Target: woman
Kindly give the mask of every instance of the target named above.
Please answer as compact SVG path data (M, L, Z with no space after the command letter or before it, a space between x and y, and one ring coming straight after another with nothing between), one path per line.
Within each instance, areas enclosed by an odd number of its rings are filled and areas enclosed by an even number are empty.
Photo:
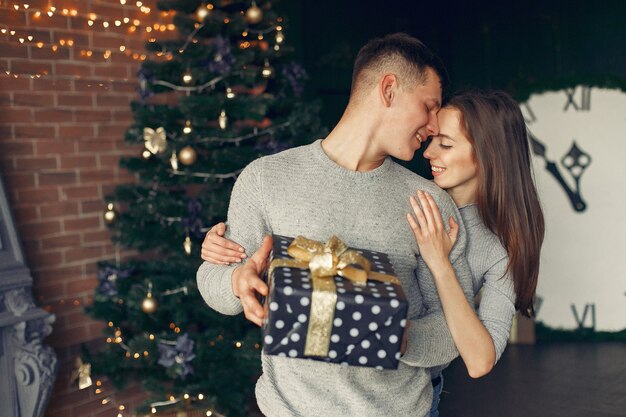
M472 271L475 295L482 289L480 305L477 312L467 303L448 257L457 237L458 227L451 217L448 233L437 206L429 195L418 192L417 199L410 197L413 215L407 213L407 219L415 235L421 255L433 275L449 329L470 376L477 378L490 372L506 346L516 309L529 318L533 313L533 302L538 276L540 250L544 234L544 220L532 177L529 147L524 120L517 103L506 93L473 91L454 95L438 114L440 134L433 137L423 156L430 161L435 183L448 192L460 210L468 237L468 262ZM208 234L203 244L202 257L209 262L220 263L237 262L244 258L243 248L223 238L225 227L221 222ZM432 416L437 416L438 402L442 387L441 369L432 369L434 392ZM501 311L509 312L504 318Z

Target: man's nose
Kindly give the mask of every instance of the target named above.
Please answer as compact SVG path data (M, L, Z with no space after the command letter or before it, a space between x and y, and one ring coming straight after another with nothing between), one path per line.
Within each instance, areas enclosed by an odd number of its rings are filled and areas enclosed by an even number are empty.
M429 136L435 136L439 134L439 131L438 120L436 116L431 116L427 124L426 128L428 132Z

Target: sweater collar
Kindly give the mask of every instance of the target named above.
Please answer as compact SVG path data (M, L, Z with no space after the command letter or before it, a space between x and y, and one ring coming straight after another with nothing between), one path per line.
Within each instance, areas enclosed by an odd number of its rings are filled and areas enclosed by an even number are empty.
M329 172L346 177L354 179L369 179L381 177L387 173L391 168L393 164L391 157L387 157L381 165L373 170L364 172L360 171L354 171L341 166L329 158L322 147L322 139L319 139L311 144L311 146L315 155L319 161Z

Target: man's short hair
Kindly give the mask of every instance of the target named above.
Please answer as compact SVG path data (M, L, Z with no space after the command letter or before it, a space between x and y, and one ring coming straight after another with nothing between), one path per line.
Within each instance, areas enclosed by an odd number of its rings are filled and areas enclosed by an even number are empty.
M393 33L380 38L373 39L361 48L355 61L352 78L351 99L359 98L360 92L378 82L378 77L383 73L388 72L396 74L400 87L404 89L410 89L419 84L425 84L427 75L427 68L433 69L441 81L442 90L446 88L449 81L447 73L440 59L419 40L405 33Z

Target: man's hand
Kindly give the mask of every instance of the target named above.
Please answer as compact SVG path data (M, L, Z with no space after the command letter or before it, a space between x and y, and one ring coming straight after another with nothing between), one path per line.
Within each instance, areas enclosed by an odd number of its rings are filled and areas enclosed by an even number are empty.
M261 277L268 266L268 258L272 248L272 237L266 236L263 241L261 246L250 258L247 263L234 270L232 276L232 287L234 295L239 298L243 306L244 314L246 318L261 327L265 314L263 307L259 302L256 295L257 293L267 297L268 287Z
M226 224L222 222L215 225L208 231L202 244L201 257L204 260L211 263L221 265L228 265L231 263L240 263L246 256L244 252L244 248L237 244L223 237L226 230Z

